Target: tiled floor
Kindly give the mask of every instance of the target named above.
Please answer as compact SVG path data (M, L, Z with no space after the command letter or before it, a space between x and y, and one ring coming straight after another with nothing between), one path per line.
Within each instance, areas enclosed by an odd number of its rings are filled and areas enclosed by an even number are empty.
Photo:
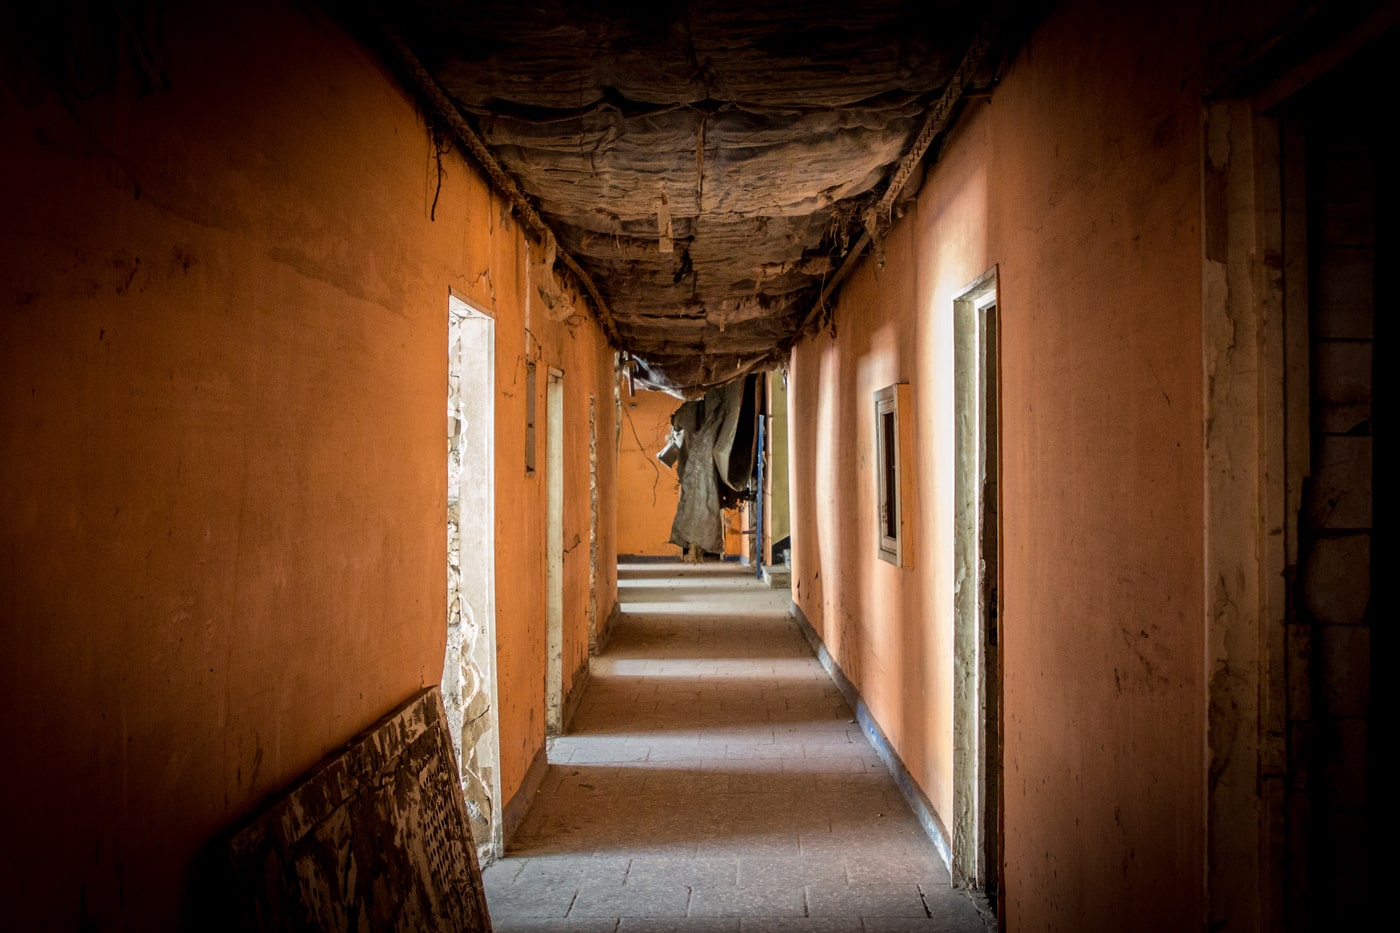
M813 931L881 933L910 930L984 933L987 928L971 900L952 890L942 862L787 612L789 592L769 590L732 566L645 564L619 568L624 617L605 653L593 661L592 679L568 735L552 741L542 790L507 855L484 872L495 931L651 931Z

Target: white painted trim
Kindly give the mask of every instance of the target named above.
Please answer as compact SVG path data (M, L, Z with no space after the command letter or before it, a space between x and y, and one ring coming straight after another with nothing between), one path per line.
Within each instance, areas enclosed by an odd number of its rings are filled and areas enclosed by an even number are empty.
M983 527L988 470L997 466L987 462L987 429L997 430L998 418L988 410L984 390L987 371L988 333L996 313L999 292L998 271L995 266L970 284L953 302L955 423L954 460L954 662L952 871L954 882L980 891L995 881L999 866L987 864L988 842L994 842L998 827L987 825L988 795L998 793L995 774L989 773L988 755L995 750L988 729L989 703L1000 706L990 670L995 667L996 648L983 621L989 610L985 602Z
M480 572L479 578L486 583L484 590L475 597L473 615L479 619L481 642L474 653L478 669L487 682L490 726L476 746L477 758L486 777L486 790L489 797L491 835L489 839L477 840L478 854L484 860L496 857L503 851L503 812L500 773L499 691L496 664L497 655L495 517L495 419L496 411L495 320L490 314L466 301L454 290L449 289L449 313L462 323L472 322L486 329L484 354L490 365L475 368L484 385L478 385L480 395L488 401L482 426L487 449L482 459L480 474L486 489L480 522L490 543L490 547L476 547L473 559ZM461 744L460 734L453 737L454 748ZM459 764L463 759L463 750L457 748Z
M562 733L564 726L563 664L563 580L564 460L563 373L551 367L547 371L546 394L546 449L545 453L546 513L545 543L546 673L545 696L546 733L553 736Z

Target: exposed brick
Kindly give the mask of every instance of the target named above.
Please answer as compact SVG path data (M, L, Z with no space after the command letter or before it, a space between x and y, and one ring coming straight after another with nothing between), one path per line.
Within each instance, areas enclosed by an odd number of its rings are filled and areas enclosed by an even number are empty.
M1347 341L1321 340L1314 343L1310 387L1312 395L1312 414L1314 430L1324 433L1344 434L1353 433L1370 433L1373 343L1369 341Z
M1363 620L1369 599L1370 583L1370 535L1365 533L1319 538L1313 541L1304 557L1300 581L1302 603L1307 612L1318 621L1338 624L1357 623Z
M1374 253L1370 248L1334 247L1319 250L1319 261L1313 270L1315 292L1311 326L1313 339L1356 339L1372 337L1374 270Z
M1364 716L1368 710L1370 698L1370 630L1368 626L1323 626L1315 634L1317 649L1315 656L1322 694L1317 700L1321 702L1327 716Z
M1289 723L1288 763L1289 793L1310 793L1312 783L1311 766L1315 737L1317 729L1311 721Z
M1344 905L1363 904L1376 893L1369 890L1369 875L1366 859L1366 841L1369 825L1365 814L1354 811L1333 811L1324 818L1319 832L1322 838L1315 840L1316 851L1326 853L1326 858L1315 858L1310 867L1313 873L1311 881L1314 890L1326 890L1329 901Z
M1320 184L1318 207L1322 241L1330 245L1343 244L1369 244L1375 241L1375 208L1374 159L1361 146L1352 151L1331 150L1327 155L1318 180Z
M1333 808L1358 809L1365 807L1367 802L1366 769L1367 731L1365 719L1341 719L1330 723L1322 768L1326 799Z
M1308 873L1312 816L1312 796L1304 792L1289 792L1286 802L1287 842L1287 861L1288 865L1285 892L1288 914L1295 917L1305 917L1307 911Z
M1288 626L1286 631L1288 711L1290 721L1305 721L1310 718L1312 701L1310 672L1312 651L1312 625L1297 624Z
M1372 505L1371 489L1372 469L1372 445L1370 437L1323 436L1316 439L1309 494L1304 506L1308 527L1322 529L1362 529L1371 527Z

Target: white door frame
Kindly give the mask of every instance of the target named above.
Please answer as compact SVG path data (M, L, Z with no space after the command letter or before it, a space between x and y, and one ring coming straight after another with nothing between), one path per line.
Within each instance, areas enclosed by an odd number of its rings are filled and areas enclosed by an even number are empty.
M563 372L549 368L546 389L546 646L546 731L550 736L563 732L563 475L564 462Z
M499 767L498 695L496 665L495 547L495 320L452 294L449 298L448 517L447 628L442 690L461 783L480 857L489 860L502 852L502 808Z
M955 884L987 894L998 887L1000 836L1000 693L998 653L1000 614L999 547L999 412L997 308L999 275L995 266L971 284L954 300L955 484L954 515L954 801L951 873Z

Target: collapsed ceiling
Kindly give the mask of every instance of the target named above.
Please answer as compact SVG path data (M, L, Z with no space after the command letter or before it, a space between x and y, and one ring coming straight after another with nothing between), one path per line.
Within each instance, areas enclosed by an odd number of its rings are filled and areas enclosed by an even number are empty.
M937 131L945 128L960 97L992 81L989 31L977 6L957 0L779 0L702 0L637 2L407 0L391 5L389 26L404 53L449 98L455 119L489 151L485 155L537 212L621 348L634 356L641 381L688 396L782 362L798 334L817 321L847 258L878 234Z

